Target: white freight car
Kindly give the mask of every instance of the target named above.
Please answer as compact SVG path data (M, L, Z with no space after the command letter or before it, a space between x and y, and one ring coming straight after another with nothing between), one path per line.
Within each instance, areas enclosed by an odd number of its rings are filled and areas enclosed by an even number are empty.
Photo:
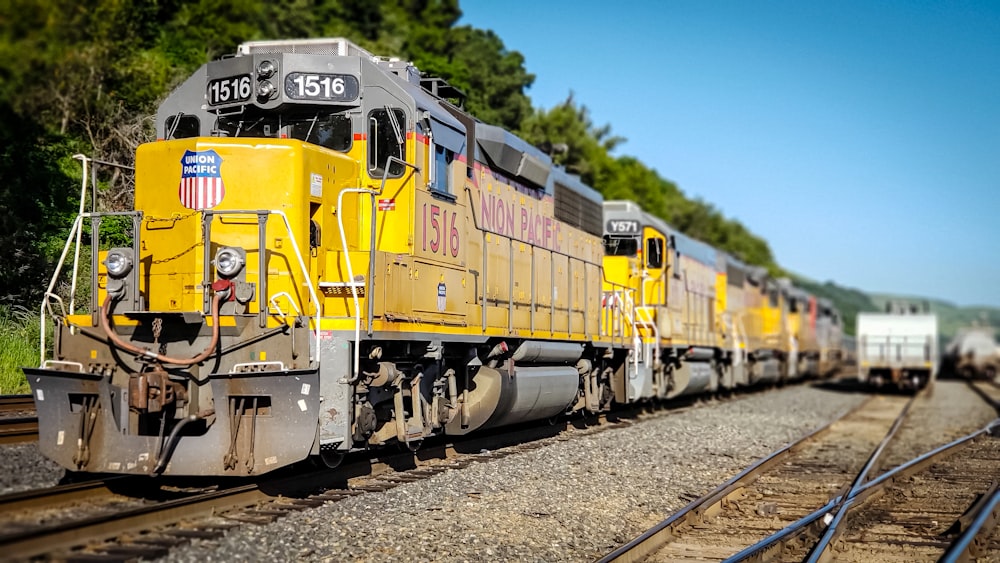
M936 314L894 314L860 313L857 319L857 332L858 376L860 381L877 387L894 386L903 389L919 389L936 377L938 366L938 327Z

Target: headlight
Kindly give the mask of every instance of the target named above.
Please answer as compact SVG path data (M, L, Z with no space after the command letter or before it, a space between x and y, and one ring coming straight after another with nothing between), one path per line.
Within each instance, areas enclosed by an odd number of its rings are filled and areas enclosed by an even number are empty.
M220 276L228 278L235 276L240 272L244 264L244 259L243 254L239 249L227 247L223 247L218 250L215 257L215 265Z
M275 88L273 84L269 81L266 80L257 85L257 94L258 98L266 100L270 98L275 93Z
M108 274L113 278L122 278L128 274L131 270L133 265L132 255L131 249L111 249L108 253L104 261Z
M275 65L270 61L266 60L261 62L258 66L257 70L257 74L259 79L265 79L269 78L275 74L276 70Z

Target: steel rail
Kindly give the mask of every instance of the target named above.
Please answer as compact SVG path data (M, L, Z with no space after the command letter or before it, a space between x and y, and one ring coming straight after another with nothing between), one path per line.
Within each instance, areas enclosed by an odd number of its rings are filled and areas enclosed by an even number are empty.
M28 394L8 395L0 396L0 414L6 415L0 417L0 445L31 442L38 439L38 420L36 416L5 416L15 413L26 415L35 411L35 406L33 396Z
M679 511L637 537L598 560L599 563L642 561L665 544L679 527L701 517L704 514L712 514L714 509L726 499L754 481L766 470L776 465L808 442L831 428L833 424L858 411L871 402L871 398L852 408L844 410L832 420L805 434L796 440L760 459L715 489L690 503Z
M4 395L0 396L0 413L16 412L21 411L31 411L35 410L35 406L33 396L29 394L20 394L18 395Z
M831 510L840 506L850 507L861 502L888 485L914 474L953 454L982 436L1000 434L1000 418L989 425L968 435L961 437L913 459L867 482L851 494L839 496L823 507L785 528L725 560L726 563L732 563L749 560L771 551L786 541L802 533L818 522L822 521L821 525L826 527L824 538L829 534L845 519L841 516L837 521ZM831 555L828 551L832 543L828 540L821 546L819 542L814 548L807 561L827 561Z
M1000 489L995 481L992 489L982 497L973 510L974 517L962 534L955 540L940 560L940 563L955 563L971 561L985 554L986 546L992 532L1000 520Z
M201 494L190 497L83 518L75 521L59 523L53 526L36 528L0 538L0 543L4 556L16 560L20 560L72 549L88 543L121 535L130 532L139 532L164 523L164 521L211 516L217 512L251 505L272 498L259 489L257 484L249 484L230 489Z
M967 380L967 385L996 411L998 416L1000 416L1000 396L994 396L983 388L984 386L988 385L993 388L1000 389L1000 385L994 379L987 382L970 380Z
M38 417L19 417L15 418L7 417L5 418L0 418L0 445L4 445L30 442L37 441L38 437Z
M367 455L334 471L323 469L278 476L192 496L51 525L0 535L0 546L3 556L18 560L47 555L59 556L75 549L185 521L214 516L274 501L284 497L301 506L315 505L317 501L334 500L368 491L379 492L399 484L431 476L437 472L427 471L399 477L400 471L417 470L431 465L435 460L448 462L456 457L466 458L462 466L479 461L486 461L537 447L539 441L579 431L567 423L566 427L530 427L504 431L496 434L448 442L422 450L419 456L413 452L404 452L380 458ZM0 497L0 511L38 509L40 505L50 507L78 500L116 494L102 482L92 482L21 493ZM581 432L588 434L620 427L628 422L608 423L585 428ZM262 517L233 515L233 522L251 522ZM265 508L255 512L265 517L285 512ZM134 480L130 475L113 479ZM427 460L429 449L437 455Z
M114 482L124 482L132 477L126 476L115 476L107 478L55 486L47 488L19 492L0 496L0 514L7 514L32 509L47 508L61 504L113 494L108 484ZM0 534L0 545L4 544L4 536Z
M911 397L899 414L886 434L869 456L863 468L859 471L847 492L834 498L825 506L769 537L741 551L726 561L738 561L748 558L753 555L759 555L796 536L813 526L822 519L824 525L829 524L832 518L837 519L845 508L848 499L855 494L869 481L869 477L878 465L882 458L882 454L906 419L912 406L917 398L923 395L922 392Z

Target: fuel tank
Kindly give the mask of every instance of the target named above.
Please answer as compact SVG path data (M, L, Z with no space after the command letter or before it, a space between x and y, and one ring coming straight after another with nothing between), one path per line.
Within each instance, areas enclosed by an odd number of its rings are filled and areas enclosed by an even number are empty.
M473 384L468 392L465 405L466 412L452 420L445 429L448 434L459 435L477 430L548 418L560 414L578 397L580 376L574 366L519 366L509 363L503 368L480 367L472 379Z

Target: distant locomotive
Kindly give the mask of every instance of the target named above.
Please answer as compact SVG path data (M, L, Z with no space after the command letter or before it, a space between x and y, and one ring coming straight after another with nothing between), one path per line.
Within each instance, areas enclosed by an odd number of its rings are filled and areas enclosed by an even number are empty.
M178 475L255 475L316 456L333 467L346 452L393 442L416 448L428 435L456 434L581 411L593 413L640 401L829 374L839 362L841 330L836 310L814 297L678 232L629 201L609 201L554 164L548 156L501 128L481 123L442 97L460 94L442 82L423 78L410 63L374 56L344 39L245 43L235 56L203 65L162 104L156 118L158 140L138 147L134 213L133 244L100 254L102 213L82 213L66 246L91 222L92 300L88 314L58 311L59 298L49 293L42 311L56 316L54 356L25 371L36 400L42 453L74 471Z

